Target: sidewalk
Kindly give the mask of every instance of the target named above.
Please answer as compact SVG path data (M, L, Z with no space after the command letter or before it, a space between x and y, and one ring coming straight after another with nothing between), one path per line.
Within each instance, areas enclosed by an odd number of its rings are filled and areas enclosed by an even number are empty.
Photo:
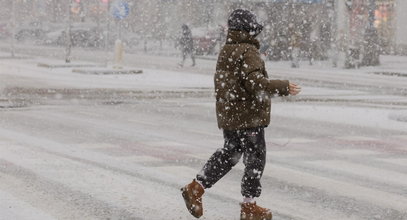
M60 92L64 89L66 93L70 91L77 92L82 90L87 94L96 93L105 94L117 92L123 95L123 91L144 92L155 92L157 96L165 96L165 91L178 92L204 92L208 98L213 96L213 74L198 74L207 68L204 67L200 69L187 68L172 70L163 70L162 65L154 69L148 68L142 68L143 74L125 75L89 75L72 72L73 68L59 68L51 69L38 67L37 64L43 62L48 63L57 61L57 59L38 57L28 59L16 59L0 60L0 78L3 82L0 89L21 88L37 89L54 89ZM314 66L304 65L297 69L290 68L288 62L267 62L270 78L289 79L302 85L303 89L302 95L291 99L296 101L341 102L346 101L357 102L362 100L374 103L381 103L385 105L396 103L407 106L407 98L402 95L392 95L392 91L387 94L385 89L400 92L406 89L407 81L405 77L370 74L373 68L364 68L352 70L326 67L326 62L316 62ZM373 69L378 71L401 70L407 65L407 57L383 57L384 64Z
M45 58L33 58L24 60L16 59L0 60L0 78L4 78L3 83L1 88L10 87L50 88L60 89L63 88L75 88L80 89L87 88L92 89L96 88L117 89L142 90L186 90L196 88L211 88L213 83L210 76L190 74L182 72L168 71L153 69L147 69L143 68L143 73L138 74L108 75L101 75L83 74L72 71L76 67L68 68L45 68L36 66L39 63L51 63L56 60Z
M377 66L362 67L353 69L346 69L342 67L332 67L332 64L330 60L324 61L314 61L313 65L310 65L308 61L304 60L300 63L300 68L291 68L291 61L266 61L269 68L283 69L290 70L293 72L312 71L323 71L329 74L358 74L381 75L388 76L395 79L399 77L403 78L407 76L407 56L383 56L383 54L380 58L381 64Z

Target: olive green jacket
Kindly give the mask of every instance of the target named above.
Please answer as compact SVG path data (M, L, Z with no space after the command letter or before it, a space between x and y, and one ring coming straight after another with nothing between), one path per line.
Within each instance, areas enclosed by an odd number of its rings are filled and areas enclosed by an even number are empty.
M243 31L229 31L226 43L221 50L218 59L214 80L215 84L216 104L216 110L218 125L219 128L227 130L236 130L270 125L271 103L271 97L274 95L289 95L288 89L289 83L287 80L270 80L266 71L264 62L260 56L259 49L259 42L247 32Z

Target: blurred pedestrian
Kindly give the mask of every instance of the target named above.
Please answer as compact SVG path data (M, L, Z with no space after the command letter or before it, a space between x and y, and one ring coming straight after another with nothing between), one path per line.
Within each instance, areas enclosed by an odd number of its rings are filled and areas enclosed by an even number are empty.
M194 52L194 46L193 42L192 33L188 25L184 24L182 26L182 33L179 41L179 45L181 49L182 56L182 60L179 64L180 67L183 67L186 59L187 55L190 55L192 60L192 66L194 66L196 65Z
M209 159L193 181L181 189L188 210L193 216L200 218L203 214L202 196L206 189L210 188L236 165L242 156L245 166L244 173L241 183L241 192L243 199L241 206L241 220L270 220L272 216L271 210L256 205L255 198L260 196L262 188L260 182L266 163L266 148L264 134L264 128L270 124L271 104L271 97L275 95L285 96L298 94L302 88L286 80L273 80L269 78L259 52L260 44L256 37L262 30L263 26L257 22L255 15L247 10L237 9L229 16L228 23L229 29L226 42L219 54L215 76L216 110L218 127L223 130L224 146L216 151Z
M294 68L299 68L299 64L301 52L301 35L298 30L292 30L291 33L290 39L291 57L291 67ZM291 27L294 28L294 26ZM289 24L292 25L294 24Z

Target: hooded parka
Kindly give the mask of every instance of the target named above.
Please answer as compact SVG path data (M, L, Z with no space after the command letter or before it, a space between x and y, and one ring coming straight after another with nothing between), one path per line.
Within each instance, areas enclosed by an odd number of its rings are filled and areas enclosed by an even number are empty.
M216 104L216 110L218 127L225 130L236 130L259 127L265 127L270 124L271 106L271 96L278 95L284 96L289 94L288 87L290 83L286 80L270 80L266 71L264 62L260 56L259 49L259 43L255 36L244 30L230 30L228 34L226 43L220 52L218 59L214 80L215 84Z

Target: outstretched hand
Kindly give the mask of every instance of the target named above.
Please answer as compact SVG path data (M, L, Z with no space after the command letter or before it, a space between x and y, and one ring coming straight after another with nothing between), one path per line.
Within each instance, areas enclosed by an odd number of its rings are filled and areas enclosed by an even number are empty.
M289 83L289 94L294 96L295 95L299 94L301 91L301 87L296 84L292 83Z

